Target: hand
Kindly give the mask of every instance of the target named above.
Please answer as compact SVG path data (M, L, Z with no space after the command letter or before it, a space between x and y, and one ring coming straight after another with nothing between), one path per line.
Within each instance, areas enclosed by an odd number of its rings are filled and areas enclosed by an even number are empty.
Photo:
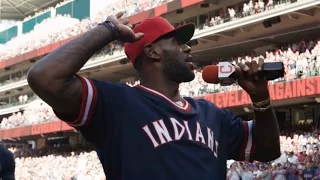
M236 71L238 78L238 84L248 93L251 98L252 102L259 102L265 100L269 97L268 82L265 78L265 77L261 76L261 72L263 68L264 63L264 59L260 57L258 63L255 61L250 62L246 62L245 64L240 63L235 66Z
M124 13L122 12L120 12L115 15L108 16L107 19L109 21L115 24L117 27L119 31L119 35L116 40L123 42L127 42L131 43L139 40L145 35L142 33L134 33L132 29L132 24L130 24L128 19L126 18L120 18L122 17Z

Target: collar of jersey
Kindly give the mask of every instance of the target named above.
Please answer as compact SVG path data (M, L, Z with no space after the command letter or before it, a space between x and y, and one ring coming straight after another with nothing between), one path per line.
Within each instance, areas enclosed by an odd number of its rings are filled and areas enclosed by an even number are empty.
M159 97L163 99L174 106L175 107L184 111L189 111L190 109L190 104L182 97L181 96L182 100L183 106L180 106L176 103L171 100L161 93L152 89L146 87L141 85L136 85L135 87L151 94Z

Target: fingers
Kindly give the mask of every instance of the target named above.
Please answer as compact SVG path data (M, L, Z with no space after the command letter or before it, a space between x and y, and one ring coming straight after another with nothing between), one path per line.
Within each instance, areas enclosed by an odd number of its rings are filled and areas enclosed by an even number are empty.
M240 63L234 66L236 70L235 73L236 71L236 75L238 79L238 81L240 84L242 80L243 82L244 78L244 70L242 69L244 69L246 65Z
M124 12L119 12L115 15L108 16L107 20L108 19L114 21L118 21L120 23L125 25L129 24L129 22L128 18L121 18L124 14Z
M143 39L144 34L142 33L136 33L135 36L135 41L137 41L141 39L142 37Z
M122 24L128 26L131 30L133 27L132 23L131 25L128 18L123 18L125 19L121 19L118 21Z
M263 58L259 58L258 63L258 71L262 71L263 69L264 63L264 59Z
M245 68L249 70L247 70L245 75L248 77L252 77L253 73L252 68L252 64L250 62L246 62L245 65L249 68Z
M126 25L131 29L133 29L133 25L129 23L129 24Z
M124 19L120 19L119 21L121 24L128 25L129 23L129 19L125 18Z
M124 14L124 12L119 12L115 15L117 19L121 18Z
M260 58L258 64L256 61L248 62L247 62L244 64L241 63L237 64L238 68L239 69L237 70L242 72L242 77L249 80L255 80L255 81L259 80L260 76L260 72L262 71L264 62L263 58ZM238 73L238 79L239 77L240 73L239 75Z
M118 27L120 31L121 29L121 34L118 38L119 41L128 42L132 43L133 42L140 40L145 35L142 33L135 33L132 31L133 27L134 26L130 23L128 18L121 18L125 14L122 12L120 12L113 16L110 16L106 19L114 22Z
M259 79L258 72L258 65L256 61L252 61L251 64L252 77L254 80L258 80Z

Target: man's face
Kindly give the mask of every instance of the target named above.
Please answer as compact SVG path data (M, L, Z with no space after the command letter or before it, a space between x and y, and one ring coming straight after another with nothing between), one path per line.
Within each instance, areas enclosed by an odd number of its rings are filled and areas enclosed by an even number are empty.
M306 166L307 168L311 168L311 163L307 163Z
M250 168L246 165L242 167L244 168L243 169L246 171L250 170L248 169Z
M159 41L158 46L161 52L160 53L161 63L163 68L163 72L167 78L175 82L179 83L192 81L195 77L195 75L193 71L194 66L191 62L192 58L190 54L191 49L190 48L190 47L184 44L179 43L174 37L168 37L170 38L163 39Z

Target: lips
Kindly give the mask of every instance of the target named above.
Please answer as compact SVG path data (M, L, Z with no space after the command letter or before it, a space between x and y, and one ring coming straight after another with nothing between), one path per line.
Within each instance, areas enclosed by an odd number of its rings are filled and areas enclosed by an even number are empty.
M191 70L195 70L196 68L197 67L193 64L192 60L192 56L190 55L189 54L185 60L186 64L188 65Z
M185 62L192 62L192 55L188 55L185 60Z

